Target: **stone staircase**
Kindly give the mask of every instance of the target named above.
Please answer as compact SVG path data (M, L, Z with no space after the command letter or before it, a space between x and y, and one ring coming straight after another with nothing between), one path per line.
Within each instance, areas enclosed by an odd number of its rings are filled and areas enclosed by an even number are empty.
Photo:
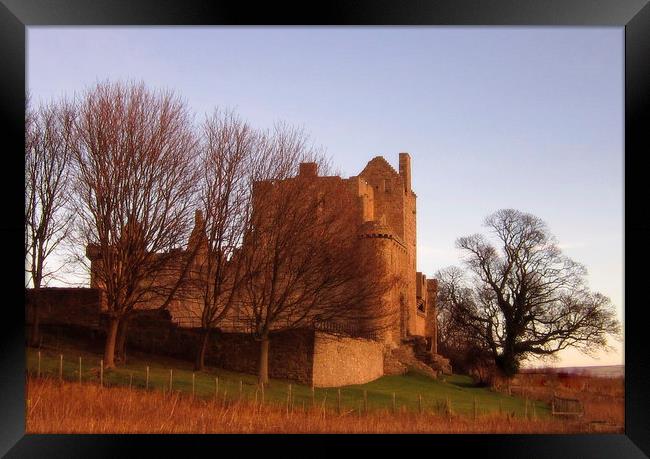
M427 343L425 337L416 336L412 336L402 340L402 344L398 347L387 352L384 358L384 373L388 375L405 374L408 370L413 369L429 376L435 379L440 373L447 374L451 374L451 367L449 360L437 354L434 354L427 350Z
M407 339L412 342L414 353L417 359L421 361L435 370L444 374L452 374L452 369L449 360L438 354L432 353L428 348L427 342L426 338L419 336L414 336Z

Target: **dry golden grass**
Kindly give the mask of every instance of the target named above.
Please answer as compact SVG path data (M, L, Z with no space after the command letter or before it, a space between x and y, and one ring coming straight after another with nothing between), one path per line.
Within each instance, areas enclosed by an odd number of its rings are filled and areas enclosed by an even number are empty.
M261 405L249 402L232 402L197 400L178 394L168 395L158 392L124 388L102 388L96 385L29 378L27 382L27 433L568 433L589 432L589 424L574 420L526 420L497 414L482 416L475 420L471 417L445 416L432 413L395 413L376 411L361 415L357 412L338 414L332 411L296 406L289 413L286 406Z

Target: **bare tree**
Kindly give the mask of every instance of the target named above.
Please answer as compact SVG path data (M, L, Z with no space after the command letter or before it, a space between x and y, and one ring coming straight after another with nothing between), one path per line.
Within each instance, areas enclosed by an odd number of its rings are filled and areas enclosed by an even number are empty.
M25 157L25 241L26 271L34 289L40 289L61 267L54 269L48 266L48 260L63 240L68 236L72 214L67 207L69 196L69 177L71 152L74 141L74 129L75 111L74 104L65 100L42 105L34 112L27 104L26 108ZM30 339L32 345L38 344L39 326L39 312L38 303L33 303L32 329Z
M498 211L486 218L485 223L496 238L501 249L489 242L487 238L478 234L457 239L457 245L466 255L464 262L472 275L471 279L458 275L458 271L439 272L439 302L451 312L453 319L487 347L497 367L507 376L517 373L521 361L530 356L550 356L570 346L588 353L607 346L607 335L620 336L620 327L609 299L601 294L590 292L585 282L586 269L562 254L556 242L543 221L533 215L510 209Z
M126 83L100 83L86 91L81 104L77 124L77 142L74 150L76 214L81 236L87 247L87 256L92 259L91 284L101 287L104 295L102 308L108 320L104 359L107 368L114 367L116 335L121 321L137 310L168 307L181 287L190 268L193 252L180 249L187 239L191 223L196 176L195 159L195 136L186 104L170 91L153 92L142 84Z
M202 339L196 354L195 370L203 370L211 331L224 319L235 301L242 280L241 257L233 257L240 245L250 214L250 190L252 161L258 137L255 131L232 112L216 112L203 123L200 153L200 167L199 192L203 213L197 213L195 232L191 237L191 244L198 249L191 273L186 296L189 314L199 321Z
M252 213L241 250L234 257L241 257L244 277L238 315L249 324L250 330L260 342L258 377L261 384L268 383L268 358L271 333L306 327L317 327L321 324L337 324L331 329L340 329L366 336L385 325L380 319L383 313L377 306L390 287L382 271L384 267L380 258L370 256L359 241L357 233L361 223L356 197L350 194L339 177L316 178L314 173L292 177L301 161L312 160L313 173L319 162L322 169L327 167L308 146L303 132L285 127L278 128L261 141L252 199Z
M438 339L438 352L449 359L455 371L476 376L483 383L488 382L494 367L494 362L488 346L471 328L465 326L456 314L450 297L465 298L471 294L470 290L461 291L465 274L462 269L452 266L441 270L436 273L436 278L440 286L437 311Z

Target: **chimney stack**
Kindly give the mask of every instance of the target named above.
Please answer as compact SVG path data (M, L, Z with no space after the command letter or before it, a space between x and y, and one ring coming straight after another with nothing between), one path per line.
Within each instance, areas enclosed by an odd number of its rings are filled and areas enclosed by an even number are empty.
M411 192L411 159L409 154L404 152L405 153L399 153L399 173L402 178L404 185L404 192Z
M317 163L313 162L303 162L305 163L300 163L299 168L299 177L317 177L318 174L317 171L318 170Z

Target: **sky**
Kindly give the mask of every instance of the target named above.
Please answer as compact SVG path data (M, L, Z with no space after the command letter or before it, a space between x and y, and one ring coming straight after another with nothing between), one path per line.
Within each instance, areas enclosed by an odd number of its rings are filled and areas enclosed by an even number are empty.
M382 155L397 169L399 152L409 152L412 159L412 187L417 195L418 269L431 278L442 267L460 264L460 252L454 247L457 237L487 231L481 224L486 216L500 208L515 208L543 218L567 255L586 266L590 288L609 296L623 321L624 28L620 27L328 27L313 28L255 27L28 27L27 32L27 86L34 104L83 91L88 86L107 79L144 81L150 88L170 88L179 92L195 112L197 122L217 107L234 109L255 127L266 128L280 120L306 129L315 144L323 147L345 177L357 175L372 157ZM575 351L563 351L556 362L530 362L562 366L623 364L622 343L610 342L616 350L590 358Z

